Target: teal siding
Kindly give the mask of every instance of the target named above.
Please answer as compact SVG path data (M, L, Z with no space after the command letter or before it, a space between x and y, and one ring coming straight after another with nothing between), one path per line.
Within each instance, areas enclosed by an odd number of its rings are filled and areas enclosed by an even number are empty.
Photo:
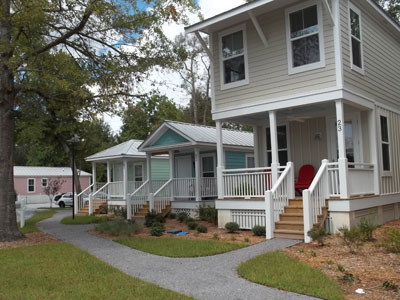
M174 131L170 129L169 129L151 146L169 145L182 143L189 142L188 140L180 135Z
M151 169L152 173L152 179L155 180L160 180L169 179L169 160L152 159Z
M225 157L226 169L237 169L244 168L246 167L245 154L247 153L243 152L239 152L227 151L225 153Z

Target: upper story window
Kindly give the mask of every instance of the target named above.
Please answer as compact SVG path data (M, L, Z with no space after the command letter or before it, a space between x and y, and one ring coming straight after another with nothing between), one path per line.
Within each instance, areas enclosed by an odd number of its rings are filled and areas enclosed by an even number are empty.
M315 1L310 1L286 10L286 22L287 34L288 56L289 74L301 72L323 67L325 66L323 31L322 11L319 2Z
M219 33L221 57L220 69L221 71L221 90L241 86L249 83L248 74L247 52L246 35L246 25L241 25L223 32Z
M357 71L363 73L362 37L361 22L361 13L359 9L353 5L354 4L349 3L350 33L351 57L351 63L352 69Z
M384 175L390 175L391 169L391 165L390 144L390 132L389 127L388 116L386 115L380 115L380 121L381 139L382 161L382 169L384 173Z

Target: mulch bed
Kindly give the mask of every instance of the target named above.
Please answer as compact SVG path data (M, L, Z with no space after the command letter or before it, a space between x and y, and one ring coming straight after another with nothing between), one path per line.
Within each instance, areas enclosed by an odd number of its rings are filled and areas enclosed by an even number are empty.
M26 246L36 245L41 244L59 242L59 240L49 235L42 232L35 232L31 233L25 234L25 238L12 242L0 242L0 249L16 248Z
M381 246L383 237L383 233L386 228L393 227L400 228L400 219L386 224L375 230L373 236L375 240L372 242L365 242L355 254L351 254L348 248L344 246L342 240L336 236L331 236L326 239L325 246L321 247L314 243L308 244L299 244L287 249L281 251L311 266L319 269L328 276L337 281L343 290L345 295L346 299L356 300L361 299L400 299L400 291L383 289L382 286L385 281L390 281L400 286L400 254L391 253ZM355 280L353 284L338 278L343 277L344 273L338 270L338 265L342 265L346 273L353 274ZM367 293L361 296L354 291L360 287Z

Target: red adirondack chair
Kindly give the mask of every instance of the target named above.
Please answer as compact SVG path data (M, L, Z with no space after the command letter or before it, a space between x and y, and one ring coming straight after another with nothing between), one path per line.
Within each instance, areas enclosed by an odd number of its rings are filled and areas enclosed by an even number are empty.
M296 183L295 184L295 189L298 194L301 195L301 191L308 188L311 184L313 180L314 176L314 167L311 165L303 165L300 169L298 179Z

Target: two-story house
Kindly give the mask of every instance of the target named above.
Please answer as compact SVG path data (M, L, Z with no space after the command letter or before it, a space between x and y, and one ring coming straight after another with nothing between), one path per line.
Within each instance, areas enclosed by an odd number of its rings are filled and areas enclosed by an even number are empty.
M212 79L212 113L217 125L217 166L218 198L216 202L220 225L232 220L239 222L242 228L250 228L256 224L266 224L268 238L275 236L302 237L309 241L306 232L316 223L326 220L333 232L342 225L353 226L363 217L373 218L378 225L400 216L400 28L373 0L257 0L185 28L187 34L196 34L210 58ZM222 125L225 121L253 125L255 167L231 175L225 166ZM306 164L315 167L315 176L310 187L302 192L302 197L295 197L294 184L298 177L300 168ZM259 184L266 184L265 197L253 194ZM246 187L246 193L237 197L237 187ZM209 39L209 47L204 40L206 34Z

